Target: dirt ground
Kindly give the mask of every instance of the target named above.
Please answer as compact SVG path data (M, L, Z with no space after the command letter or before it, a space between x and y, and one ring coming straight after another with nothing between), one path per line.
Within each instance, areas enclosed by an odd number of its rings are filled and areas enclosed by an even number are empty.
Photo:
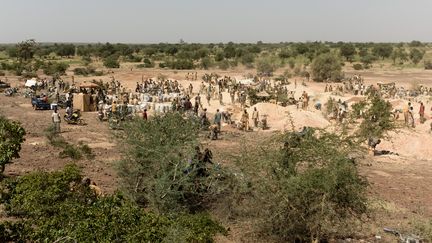
M382 236L385 242L392 242L393 238L382 232L382 227L391 227L404 230L410 229L410 223L414 220L432 217L432 188L428 185L432 185L432 135L430 131L431 115L431 104L429 99L426 103L426 123L419 125L412 129L402 128L391 134L390 139L379 145L378 149L387 150L397 154L377 156L368 156L360 164L360 171L370 182L369 191L371 202L377 213L369 225L371 229L370 242L377 235ZM0 113L11 119L20 121L27 132L26 139L20 154L21 158L14 160L12 164L7 165L5 173L8 176L22 175L36 170L44 170L48 171L59 170L72 160L58 158L60 150L48 144L44 131L51 123L51 111L36 111L32 109L29 99L18 96L8 97L0 94ZM75 162L82 168L85 175L90 177L106 193L110 193L116 190L119 185L115 167L115 161L119 160L121 155L112 132L106 123L98 122L96 112L89 112L82 115L88 125L84 126L67 125L63 122L61 126L62 134L69 142L76 144L81 140L91 147L96 157L91 160L85 159ZM366 72L360 72L367 83L384 82L393 81L408 87L414 82L424 84L432 88L432 72L421 70L402 70L386 71L373 70ZM245 140L252 141L268 136L269 131L258 131L246 133L223 127L224 133L221 140L204 142L214 148L216 161L221 151L235 153ZM155 77L161 73L170 78L184 80L187 71L175 71L151 69L147 71L124 68L112 74L93 78L107 80L112 75L132 90L141 78ZM251 230L243 223L229 225L232 233L226 237L219 237L218 242L246 242L252 240L244 235ZM299 127L305 123L322 121L320 113L316 111L297 111L293 108L287 108L298 119ZM269 126L275 125L279 130L283 130L286 121L280 121L287 114L287 110L263 110L259 112L269 114ZM324 90L324 84L308 82L307 89L315 93L318 98ZM232 70L230 71L214 71L220 74L240 77L252 70ZM15 77L8 77L14 85L23 84ZM94 77L75 77L77 81L90 80ZM214 101L211 105L211 111L219 107L218 102ZM199 77L211 71L197 71ZM230 161L225 160L217 162L229 166ZM193 87L198 88L199 81L195 81ZM272 109L264 105L262 109ZM60 114L64 115L64 110L60 110ZM354 73L351 69L346 73ZM415 109L419 110L416 103ZM66 81L71 77L65 77Z

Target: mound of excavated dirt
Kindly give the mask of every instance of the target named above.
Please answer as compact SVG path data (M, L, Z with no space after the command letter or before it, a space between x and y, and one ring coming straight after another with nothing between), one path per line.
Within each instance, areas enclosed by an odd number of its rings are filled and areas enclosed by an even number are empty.
M259 103L247 109L250 117L252 116L253 109L257 108L261 119L262 115L267 115L267 122L271 130L288 130L292 129L291 120L294 124L294 128L299 129L304 126L317 127L322 128L326 127L331 124L325 119L320 111L307 111L298 109L294 106L283 107L272 103ZM236 120L240 120L241 116L241 112L234 115Z
M384 140L379 146L378 144L378 149L387 150L400 154L402 156L412 157L419 160L432 160L432 151L431 147L432 141L432 135L430 131L430 125L431 121L430 120L422 124L417 124L416 128L412 129L405 129L390 133L390 141Z

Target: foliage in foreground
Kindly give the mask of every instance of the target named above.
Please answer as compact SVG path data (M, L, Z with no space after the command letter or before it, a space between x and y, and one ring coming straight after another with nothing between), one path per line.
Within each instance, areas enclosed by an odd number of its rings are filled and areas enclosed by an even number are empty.
M31 241L50 242L58 241L67 242L158 242L175 240L177 242L212 242L212 236L219 232L225 233L225 229L211 219L205 214L198 214L194 215L184 214L168 217L146 211L139 207L133 202L126 199L120 194L112 195L98 198L87 185L81 183L82 177L78 168L73 165L69 165L64 170L50 173L46 172L36 172L20 177L7 179L1 183L0 199L6 210L7 216L13 216L17 220L9 221L3 221L0 225L0 242L10 241L21 242Z
M24 142L25 131L23 127L17 122L8 120L8 119L0 115L0 173L4 173L5 165L12 162L10 161L15 158L19 158L19 153L21 149L21 143Z
M312 129L308 129L301 132L287 133L271 141L268 146L260 149L254 149L260 153L251 152L242 160L255 170L261 165L264 171L254 175L255 171L250 171L252 174L251 178L257 178L254 182L254 199L250 203L252 211L257 213L260 222L258 226L264 234L270 237L275 237L279 240L288 241L310 242L314 240L326 240L342 237L352 233L347 226L366 213L366 196L365 191L367 183L358 173L356 166L349 157L349 152L353 150L351 142L340 139L338 135Z
M127 191L136 201L160 212L166 213L183 211L192 212L206 208L218 196L224 192L224 183L230 176L217 165L211 163L211 152L199 151L198 135L199 131L199 123L191 118L184 118L178 113L169 113L162 116L156 116L146 121L138 119L126 124L125 131L121 140L125 145L125 152L122 160L119 164L119 174Z

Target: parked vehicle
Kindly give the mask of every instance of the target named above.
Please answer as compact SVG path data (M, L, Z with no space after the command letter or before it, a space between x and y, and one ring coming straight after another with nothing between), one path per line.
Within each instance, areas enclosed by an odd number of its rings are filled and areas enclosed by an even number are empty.
M31 98L31 102L32 106L35 110L50 110L51 108L51 104L39 97L33 97L35 98Z
M82 118L79 110L77 110L73 112L71 116L70 116L67 114L64 115L64 121L69 124L78 125L86 125L86 124Z

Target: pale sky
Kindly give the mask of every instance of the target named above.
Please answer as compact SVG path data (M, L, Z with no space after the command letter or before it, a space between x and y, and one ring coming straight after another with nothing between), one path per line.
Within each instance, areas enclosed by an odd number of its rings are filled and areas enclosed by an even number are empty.
M214 43L233 41L234 42L254 42L319 41L393 42L417 40L432 42L432 13L432 0L261 0L133 0L0 0L0 43L13 43L32 38L39 42L88 42L155 43L164 42L177 43L181 39L187 42Z

